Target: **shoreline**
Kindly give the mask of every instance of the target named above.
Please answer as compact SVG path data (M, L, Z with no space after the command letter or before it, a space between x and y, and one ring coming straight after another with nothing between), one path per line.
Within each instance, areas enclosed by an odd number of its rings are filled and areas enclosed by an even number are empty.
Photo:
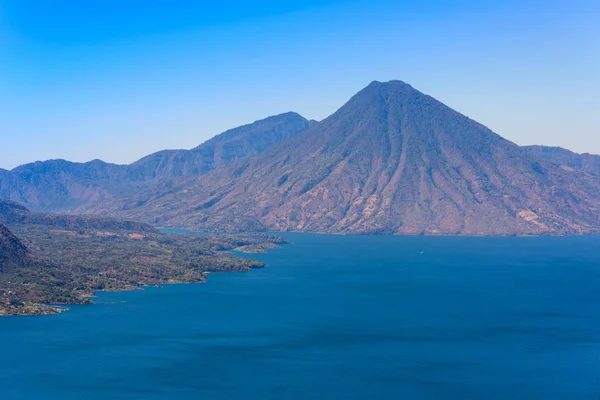
M146 283L135 287L111 290L100 289L95 291L89 295L82 295L78 300L85 300L81 302L50 304L25 303L25 305L5 308L0 307L0 317L32 317L51 316L61 314L70 311L69 306L77 305L92 306L96 304L92 299L97 298L99 293L114 293L142 291L149 287L160 288L164 285L183 285L202 284L206 282L210 273L235 273L250 272L254 269L265 268L266 264L261 267L256 267L248 269L242 269L231 271L206 271L202 272L202 279L194 281L177 281L169 279L165 281L158 281ZM237 247L228 251L232 254L236 251L246 254L265 254L270 250L282 247L278 245L260 244L254 244ZM87 298L88 302L84 302Z
M303 231L288 230L284 231L273 231L269 230L263 231L220 232L214 232L196 231L192 228L178 228L160 227L159 230L180 230L186 233L200 235L220 234L224 235L245 234L262 233L272 235L279 235L288 233L293 234L325 235L346 236L383 236L406 237L444 237L487 238L544 238L548 237L552 238L577 237L600 237L600 231L587 233L567 233L563 234L550 232L546 233L532 234L525 233L501 234L472 234L450 233L381 233L373 232L355 233L333 232Z

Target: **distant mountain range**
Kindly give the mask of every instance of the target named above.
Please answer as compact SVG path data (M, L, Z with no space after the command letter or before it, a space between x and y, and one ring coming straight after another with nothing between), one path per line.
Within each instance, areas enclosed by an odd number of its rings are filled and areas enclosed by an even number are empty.
M84 229L107 230L124 230L141 233L157 233L154 227L148 224L141 222L108 217L103 217L92 215L80 215L32 212L21 204L14 202L0 199L0 223L10 226L19 224L26 225L34 225L51 227L53 229L70 229L79 230Z
M178 177L194 176L208 172L222 165L247 157L259 154L274 144L285 140L306 130L316 122L307 120L295 113L290 112L261 120L223 133L191 150L169 150L157 152L129 165L116 165L97 160L85 163L75 163L63 160L53 160L28 164L16 168L11 171L0 169L0 197L21 203L37 211L68 211L81 206L124 196L149 188L159 182Z
M595 155L587 153L583 154L579 154L559 147L540 146L525 146L524 149L525 149L535 156L549 161L564 168L574 170L579 170L600 177L600 155Z
M0 171L0 196L20 201L37 210L69 210L137 219L159 226L184 227L205 231L239 231L268 230L342 233L504 235L535 234L584 234L600 232L600 183L597 156L579 155L557 148L521 147L504 139L483 126L400 81L373 82L327 119L318 123L309 121L294 113L280 115L223 133L195 149L159 152L127 166L117 166L96 161L84 165L58 161L31 164L11 171Z

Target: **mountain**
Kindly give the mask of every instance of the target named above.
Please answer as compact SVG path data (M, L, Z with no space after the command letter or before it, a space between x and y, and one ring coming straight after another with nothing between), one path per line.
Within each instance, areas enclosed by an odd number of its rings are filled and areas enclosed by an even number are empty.
M332 115L303 133L271 147L263 153L201 176L176 179L152 190L98 205L95 212L116 214L164 226L185 227L204 231L269 230L344 233L500 235L541 234L572 234L600 232L600 183L580 171L566 170L539 158L474 121L400 81L373 82Z
M219 166L247 157L259 154L275 144L300 133L315 123L291 112L271 117L223 133L191 150L169 150L155 153L129 165L116 165L97 160L86 163L75 163L63 160L52 160L27 164L9 171L0 169L0 197L22 203L36 211L63 211L132 194L150 187L158 182L176 177L191 176L206 173Z
M587 153L581 154L576 153L569 150L558 147L538 146L525 146L524 149L539 158L545 159L566 169L573 169L583 171L600 177L600 155L596 155Z
M140 180L166 179L183 176L191 176L203 174L223 165L248 157L260 154L273 145L296 135L308 129L315 122L306 119L296 113L290 112L260 120L248 125L229 130L211 139L191 150L173 150L161 151L150 155L128 166L127 171L128 179L133 181Z
M96 160L86 163L75 163L63 160L50 160L48 161L31 163L17 167L11 171L0 170L0 197L20 202L34 209L42 211L52 211L72 208L88 202L94 202L110 198L114 195L131 193L122 189L120 185L124 174L124 166L111 164Z

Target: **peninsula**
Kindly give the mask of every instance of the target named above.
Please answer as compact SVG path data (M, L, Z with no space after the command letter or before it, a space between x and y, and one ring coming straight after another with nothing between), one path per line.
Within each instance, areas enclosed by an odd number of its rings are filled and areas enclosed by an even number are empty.
M228 272L247 271L265 266L262 262L236 257L229 252L234 249L273 248L286 242L281 238L261 233L236 235L227 234L219 235L172 234L163 233L144 223L97 217L33 213L17 203L0 200L0 315L44 315L58 313L65 309L58 305L81 304L91 304L95 291L115 291L134 290L147 285L203 282L208 272Z

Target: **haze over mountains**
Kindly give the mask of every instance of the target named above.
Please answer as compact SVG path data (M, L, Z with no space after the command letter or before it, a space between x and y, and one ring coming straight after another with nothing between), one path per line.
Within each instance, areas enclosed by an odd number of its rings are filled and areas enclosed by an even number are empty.
M587 153L583 154L579 154L559 147L554 147L535 145L537 146L525 146L524 148L532 154L539 158L542 158L558 165L572 169L586 172L600 177L600 155L596 155Z
M68 211L80 206L130 194L151 186L157 182L177 177L203 174L229 162L261 153L272 145L304 131L317 122L307 120L295 113L291 112L275 116L227 131L190 150L168 150L157 152L128 165L116 165L97 160L86 163L75 163L63 160L52 160L22 165L10 171L0 169L0 197L21 203L37 211Z
M11 171L0 171L0 196L22 201L39 210L68 209L137 219L161 226L184 227L205 231L275 230L344 233L508 235L521 234L580 234L600 232L600 185L593 160L577 161L578 155L558 156L558 150L544 152L538 148L522 148L502 138L483 126L400 81L374 82L360 92L334 114L320 123L311 122L294 113L277 116L226 132L194 149L158 152L128 166L116 166L96 161L85 165L57 161L31 164Z

